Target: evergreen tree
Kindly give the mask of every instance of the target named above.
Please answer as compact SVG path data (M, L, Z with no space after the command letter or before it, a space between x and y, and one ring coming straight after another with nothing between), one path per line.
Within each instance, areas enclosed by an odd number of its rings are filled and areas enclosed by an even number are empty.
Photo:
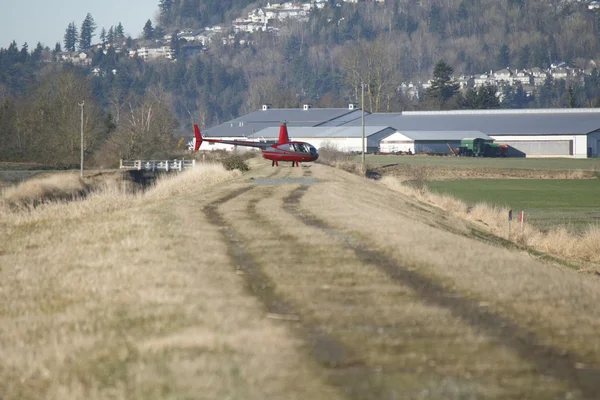
M65 33L64 38L64 42L65 50L68 51L74 52L77 44L78 42L77 32L77 28L75 24L75 22L71 22L68 26Z
M530 63L531 53L531 49L529 45L526 45L521 48L519 56L517 62L517 68L526 68L531 67Z
M525 92L521 84L519 84L514 88L507 85L503 90L503 99L501 104L503 108L514 109L526 108L532 100L531 96L528 96Z
M471 87L469 88L468 88L464 96L461 95L458 105L460 109L475 109L479 108L478 105L477 91L473 88Z
M36 47L32 53L32 57L31 57L34 62L37 62L41 60L42 54L44 50L44 48L40 41L38 42Z
M441 7L435 4L432 4L429 14L429 28L431 32L436 33L443 37L444 34L444 24L442 20Z
M285 44L284 49L284 59L289 62L290 62L297 58L301 56L301 43L297 36L293 35L289 37L289 38Z
M201 20L201 15L199 11L199 0L179 0L179 12L182 18L182 19L192 21L190 22Z
M543 108L547 108L552 106L552 100L553 96L552 92L553 90L552 77L548 76L545 81L544 84L538 91L537 99L538 103L538 107Z
M568 86L568 108L576 108L578 107L576 98L573 87L572 87L570 83Z
M593 68L590 74L585 76L584 81L585 98L590 102L592 102L597 99L600 95L600 75L597 68Z
M457 94L459 90L459 84L453 80L452 75L454 71L452 67L447 64L441 59L435 66L431 86L425 92L425 97L435 103L440 107L444 106L447 102Z
M503 44L500 48L499 50L497 62L499 67L502 68L506 68L510 66L510 55L509 48L507 44Z
M29 55L28 46L27 42L25 42L22 47L19 57L19 62L24 63L28 61Z
M79 46L80 50L88 50L92 44L92 40L94 33L96 29L96 25L93 18L90 13L88 13L82 24L81 28Z
M103 48L104 48L107 42L107 32L105 28L103 26L102 28L99 37Z
M121 22L120 21L115 29L115 33L116 39L118 39L120 40L125 38L125 35L123 26Z
M143 29L143 35L144 39L148 40L152 40L154 37L154 29L152 25L152 23L150 19L148 19Z
M61 45L60 42L56 42L54 50L54 53L61 53L62 51Z
M169 25L172 21L172 16L173 0L159 0L159 6L160 24L164 26Z
M181 52L181 46L179 38L178 39L179 32L177 29L172 35L170 46L171 51L173 60L174 59L176 59L180 58Z
M154 29L153 35L155 39L160 39L164 38L165 34L165 32L163 28L159 26L156 26Z
M201 57L196 57L194 62L192 66L193 71L193 75L198 86L204 85L203 84L203 76L204 64L202 61Z
M478 89L477 97L478 109L495 109L500 108L500 101L496 95L497 87L493 85L486 85Z
M115 31L113 26L111 26L108 31L106 39L109 44L113 44L116 39Z

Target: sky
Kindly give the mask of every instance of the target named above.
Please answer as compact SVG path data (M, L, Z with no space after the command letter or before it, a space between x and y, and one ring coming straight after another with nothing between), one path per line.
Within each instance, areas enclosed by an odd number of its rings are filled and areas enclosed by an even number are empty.
M78 30L89 12L92 16L97 26L92 42L98 42L100 32L103 26L108 32L110 26L117 26L120 21L123 25L126 36L139 37L148 18L155 25L155 15L158 10L158 0L0 0L0 48L8 48L12 41L16 40L19 50L26 41L31 52L39 42L53 50L57 41L64 47L63 37L69 23L74 22Z

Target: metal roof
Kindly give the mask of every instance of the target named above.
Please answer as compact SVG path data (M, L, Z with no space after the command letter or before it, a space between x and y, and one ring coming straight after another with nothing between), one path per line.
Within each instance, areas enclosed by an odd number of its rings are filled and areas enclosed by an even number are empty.
M491 137L479 131L463 131L461 130L457 131L453 130L435 131L405 131L403 130L398 132L412 140L419 141L459 141L466 138L481 138L487 140L493 140Z
M209 137L252 137L258 132L268 127L275 127L278 129L283 121L287 122L288 127L301 126L315 126L326 123L332 123L332 121L339 118L344 118L336 125L342 125L362 116L360 110L345 108L313 108L275 109L269 108L259 110L210 128L203 130L203 134Z
M288 127L288 134L291 140L295 138L362 138L362 127L353 127L349 126L337 127ZM396 130L387 126L365 126L365 138L375 134L386 133L393 134ZM256 137L268 140L272 138L277 138L279 134L279 127L269 127L264 129L263 129L255 134Z
M318 125L319 126L340 126L348 124L350 122L357 121L362 121L362 113L359 109L357 111L338 117L330 121L328 121ZM365 112L365 118L371 113Z
M371 114L365 117L366 125L382 125L394 127L400 132L409 131L447 131L476 130L492 136L501 135L549 135L572 134L586 134L600 129L600 109L554 109L500 110L485 110L422 112L389 113L381 114ZM360 120L348 123L348 125L357 126L361 124Z

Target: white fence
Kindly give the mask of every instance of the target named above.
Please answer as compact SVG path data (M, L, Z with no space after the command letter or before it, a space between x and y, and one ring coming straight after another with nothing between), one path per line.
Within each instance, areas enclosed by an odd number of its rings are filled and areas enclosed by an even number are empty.
M124 160L120 159L120 169L140 170L157 171L171 171L173 170L180 171L184 169L192 168L196 165L196 160Z

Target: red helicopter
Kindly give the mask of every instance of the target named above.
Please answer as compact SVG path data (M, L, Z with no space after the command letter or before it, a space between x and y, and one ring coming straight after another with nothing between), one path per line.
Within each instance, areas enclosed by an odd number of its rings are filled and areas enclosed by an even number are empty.
M194 151L198 151L203 141L215 143L220 143L241 146L247 146L261 149L263 157L272 161L272 166L278 166L278 161L291 161L293 166L299 166L299 162L312 162L318 159L318 152L316 148L309 143L289 140L286 122L284 122L280 127L279 137L277 143L254 142L250 141L214 139L210 139L202 137L198 125L194 124L195 139Z

